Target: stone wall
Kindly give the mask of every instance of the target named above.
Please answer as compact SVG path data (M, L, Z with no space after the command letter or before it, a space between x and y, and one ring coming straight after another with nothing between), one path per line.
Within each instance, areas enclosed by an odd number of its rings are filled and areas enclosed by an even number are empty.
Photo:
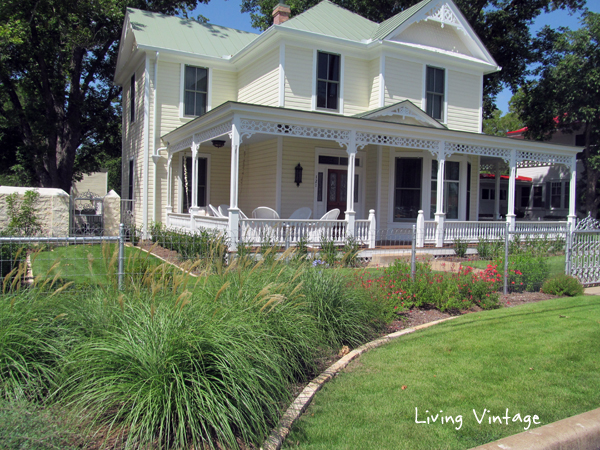
M11 194L16 193L21 201L26 191L31 190L37 191L40 195L36 208L37 216L40 220L42 228L42 234L46 236L68 236L69 233L70 203L69 195L64 191L60 189L48 188L29 188L0 186L0 230L6 229L9 223L8 210L6 201L6 197Z
M104 236L119 236L120 215L121 197L112 189L104 198Z

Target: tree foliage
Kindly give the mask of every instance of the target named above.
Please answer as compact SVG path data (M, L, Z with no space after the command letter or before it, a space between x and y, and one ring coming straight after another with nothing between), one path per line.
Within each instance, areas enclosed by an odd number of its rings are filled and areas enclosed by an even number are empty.
M120 112L119 102L120 88L112 84L120 36L126 7L132 7L169 14L185 13L204 0L3 0L0 4L0 162L8 164L0 168L4 174L10 166L25 184L30 182L42 187L57 187L69 191L74 174L97 170L103 158L120 155Z
M455 2L502 69L500 72L488 75L484 78L484 115L489 118L495 107L495 97L505 87L510 87L514 93L525 80L528 65L535 61L536 52L532 43L529 27L535 18L543 12L558 9L574 11L583 7L586 0L455 0ZM331 0L335 3L368 19L379 23L416 4L420 0ZM272 12L279 0L242 0L242 12L250 12L253 26L264 30L273 23ZM320 0L290 0L286 2L291 8L292 16L296 15L317 4Z
M566 133L584 134L584 143L583 156L585 191L584 198L586 210L596 217L600 203L600 83L600 14L585 11L582 20L582 27L575 31L560 28L558 32L547 28L539 33L535 43L538 49L540 65L534 73L539 77L526 83L522 86L523 94L515 104L519 115L525 122L528 128L526 137L548 141L558 129Z
M491 116L483 121L483 133L485 134L499 136L506 136L508 132L518 130L524 127L524 123L519 116L515 108L515 104L519 97L523 95L519 89L513 96L509 102L509 111L503 115L501 110L497 109L492 112Z

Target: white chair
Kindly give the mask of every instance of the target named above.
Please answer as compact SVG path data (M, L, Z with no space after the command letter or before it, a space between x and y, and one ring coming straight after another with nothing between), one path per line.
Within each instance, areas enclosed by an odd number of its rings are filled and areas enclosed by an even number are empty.
M293 212L291 216L288 218L291 220L305 220L310 219L312 212L311 208L306 207L302 207Z
M258 219L280 219L278 213L274 210L268 207L259 207L252 211L252 217Z
M324 230L323 226L322 226L317 222L314 223L315 228L311 232L309 236L309 242L314 243L320 243ZM340 213L340 210L336 208L329 211L324 214L319 220L319 222L326 221L337 220Z
M333 220L337 220L338 217L340 213L340 210L336 208L337 209L333 209L324 214L319 220L322 221Z
M218 209L213 206L214 205L209 204L208 206L209 210L215 218L216 217L224 217L219 211Z
M219 204L218 210L222 217L228 217L228 213L229 205L227 204L221 204L220 206Z

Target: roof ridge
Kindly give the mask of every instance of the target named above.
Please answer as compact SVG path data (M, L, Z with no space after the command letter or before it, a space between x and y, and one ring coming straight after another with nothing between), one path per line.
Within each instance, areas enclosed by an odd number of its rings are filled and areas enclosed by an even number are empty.
M371 37L373 39L382 39L386 37L397 28L411 18L425 7L425 6L439 0L423 0L381 22L377 28L373 33Z

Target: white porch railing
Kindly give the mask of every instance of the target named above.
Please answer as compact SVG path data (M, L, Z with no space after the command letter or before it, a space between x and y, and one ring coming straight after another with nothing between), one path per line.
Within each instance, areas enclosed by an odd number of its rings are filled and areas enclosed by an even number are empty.
M424 239L426 243L436 242L435 241L436 238L437 222L433 221L425 221L424 224Z
M167 227L177 229L184 231L193 231L201 229L213 229L224 232L228 232L228 218L222 218L207 216L173 213L169 213L167 216Z
M524 232L536 232L559 233L566 233L568 221L529 221L521 222L517 221L515 225L515 233Z
M337 244L341 245L346 241L347 235L347 222L344 220L333 220L329 221L315 220L289 220L267 219L240 219L240 237L242 241L255 244L267 242L272 242L281 245L296 245L303 237L308 245L317 245L323 240L333 241Z
M444 224L444 242L454 242L455 239L459 239L465 241L476 242L480 239L503 239L506 228L506 222L503 221L487 222L453 221L446 221Z
M190 231L192 228L192 224L191 215L189 214L167 213L167 227L185 231Z

